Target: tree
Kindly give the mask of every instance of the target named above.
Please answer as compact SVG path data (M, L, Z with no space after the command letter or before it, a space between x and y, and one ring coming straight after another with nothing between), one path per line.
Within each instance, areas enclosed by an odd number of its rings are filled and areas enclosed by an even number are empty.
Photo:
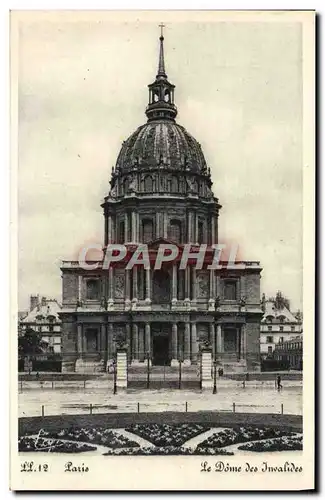
M18 354L23 357L28 356L33 356L37 354L41 354L47 352L48 347L48 343L42 340L41 334L35 331L32 328L28 327L27 328L23 335L19 336L18 341Z

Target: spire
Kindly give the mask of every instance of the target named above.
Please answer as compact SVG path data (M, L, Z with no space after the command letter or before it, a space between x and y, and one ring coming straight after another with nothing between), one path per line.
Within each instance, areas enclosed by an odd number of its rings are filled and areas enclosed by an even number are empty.
M161 35L159 39L160 41L159 61L158 65L158 69L157 78L159 77L163 77L166 78L167 76L165 70L164 51L164 42L163 29L165 26L164 24L160 24L159 26L161 29Z
M168 81L165 69L164 52L164 39L163 32L164 24L160 24L161 33L159 39L160 43L158 67L158 72L155 80L152 84L148 85L149 91L149 103L146 109L146 114L148 118L148 121L161 119L174 120L177 114L177 109L174 103L174 90L175 86Z

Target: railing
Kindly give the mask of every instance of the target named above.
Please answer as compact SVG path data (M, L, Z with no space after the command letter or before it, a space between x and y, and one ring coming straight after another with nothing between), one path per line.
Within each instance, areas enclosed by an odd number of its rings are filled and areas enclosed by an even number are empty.
M289 405L286 407L283 403L271 405L256 405L244 404L237 402L228 402L221 405L216 403L213 405L201 404L204 402L194 401L165 402L135 401L119 401L118 403L110 402L106 404L88 403L84 404L74 402L57 405L51 402L40 405L35 405L31 408L21 408L19 412L19 417L66 415L91 415L95 414L148 413L179 412L203 412L230 413L258 413L279 415L288 414L298 414L293 412Z

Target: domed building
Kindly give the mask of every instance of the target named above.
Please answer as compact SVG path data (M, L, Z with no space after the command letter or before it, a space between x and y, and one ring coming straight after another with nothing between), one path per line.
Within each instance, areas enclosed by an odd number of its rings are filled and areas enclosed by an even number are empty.
M104 371L112 361L116 350L116 342L126 341L129 366L143 365L146 358L150 358L152 365L197 364L201 343L211 345L214 359L227 370L241 371L259 368L259 332L262 313L260 299L260 266L258 262L240 262L241 266L222 263L217 270L207 268L207 262L215 250L211 246L218 243L218 219L221 206L212 191L211 175L199 143L187 130L176 122L177 110L174 100L175 86L168 81L164 59L164 38L161 34L157 76L149 86L149 101L146 110L147 122L139 127L123 144L112 171L109 192L102 205L104 216L104 253L111 244L124 244L131 255L140 243L148 244L150 257L156 255L160 244L176 244L181 252L189 243L193 250L205 243L207 257L201 270L192 264L181 270L177 258L158 269L135 266L130 270L120 263L105 269L102 262L98 262L96 269L85 270L75 261L64 261L61 266L63 281L62 318L63 371Z

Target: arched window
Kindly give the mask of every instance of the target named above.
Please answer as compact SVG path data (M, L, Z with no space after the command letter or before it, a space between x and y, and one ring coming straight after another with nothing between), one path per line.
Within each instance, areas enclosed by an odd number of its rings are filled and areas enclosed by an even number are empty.
M154 239L153 230L154 230L153 225L153 221L150 219L146 219L142 221L142 228L143 242L146 243L151 241Z
M97 300L99 297L99 280L97 279L89 279L88 281L87 279L86 290L86 295L87 299L92 300Z
M181 222L178 220L171 220L169 226L168 235L168 239L177 243L181 243L182 239L182 229Z
M123 184L124 190L124 194L127 194L129 191L130 182L130 178L128 177L127 176L124 180Z
M285 319L286 318L282 315L278 317L280 318L279 319L280 323L284 323Z
M273 319L273 316L269 315L266 317L266 322L268 323L272 323Z
M164 100L165 102L169 102L170 100L170 94L168 89L166 89L165 92L164 96Z
M148 175L148 176L145 177L144 182L144 191L149 193L153 192L153 181L152 177Z

